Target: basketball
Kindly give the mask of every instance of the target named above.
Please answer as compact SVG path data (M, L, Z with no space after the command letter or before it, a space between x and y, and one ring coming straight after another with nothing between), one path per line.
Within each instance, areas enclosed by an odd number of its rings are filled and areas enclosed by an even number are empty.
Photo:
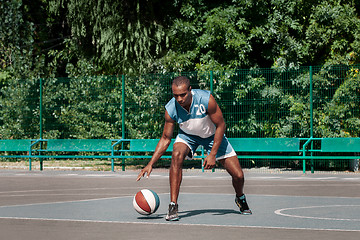
M156 212L160 204L160 200L156 192L153 191L148 189L142 189L142 190L136 193L133 199L133 205L136 211L141 214L144 215L149 215Z

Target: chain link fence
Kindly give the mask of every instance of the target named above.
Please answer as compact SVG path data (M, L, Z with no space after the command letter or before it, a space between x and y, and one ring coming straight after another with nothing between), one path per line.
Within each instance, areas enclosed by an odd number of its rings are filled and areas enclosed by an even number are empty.
M301 67L294 69L269 68L245 69L220 71L150 74L139 76L105 76L11 80L0 83L0 139L35 139L39 138L50 139L62 138L87 139L152 138L160 138L163 129L165 105L172 97L171 84L173 78L180 75L188 76L193 87L210 90L221 107L227 126L226 135L231 138L246 138L250 137L263 138L299 137L303 138L314 137L360 137L360 66L331 66ZM264 161L244 160L243 165L249 167L273 166L296 168L302 164L288 161ZM348 161L326 163L318 162L318 167L329 169L347 169L353 164Z

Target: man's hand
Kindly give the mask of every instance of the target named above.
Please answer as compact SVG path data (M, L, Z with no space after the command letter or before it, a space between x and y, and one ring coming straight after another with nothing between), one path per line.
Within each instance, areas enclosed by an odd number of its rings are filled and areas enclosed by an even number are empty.
M142 169L137 178L136 181L139 181L143 176L144 178L146 174L146 178L150 178L149 177L152 171L152 166L148 164L147 166Z
M203 165L204 169L211 169L215 167L216 161L216 157L210 154L210 155L207 156L204 160Z

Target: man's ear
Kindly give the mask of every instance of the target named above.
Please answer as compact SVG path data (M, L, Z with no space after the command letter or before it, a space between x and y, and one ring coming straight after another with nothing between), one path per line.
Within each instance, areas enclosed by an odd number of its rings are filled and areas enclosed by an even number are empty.
M190 85L188 89L190 90L188 91L191 91L192 87Z

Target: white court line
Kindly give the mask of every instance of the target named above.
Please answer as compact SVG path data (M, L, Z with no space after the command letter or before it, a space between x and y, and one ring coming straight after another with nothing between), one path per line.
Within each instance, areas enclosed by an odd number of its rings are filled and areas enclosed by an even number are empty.
M44 218L30 217L1 217L0 215L0 219L9 219L26 220L49 221L75 222L92 223L113 223L122 224L155 225L153 226L159 225L176 224L182 226L188 226L211 227L216 227L239 228L273 229L296 230L321 231L328 231L351 232L360 232L360 230L348 229L343 229L335 228L337 229L319 228L313 228L291 227L282 227L264 226L248 225L250 226L242 225L230 225L210 224L206 224L174 223L168 223L146 222L124 221L100 220L73 219ZM128 195L126 196L106 198L89 199L83 200L61 201L57 202L41 203L26 204L5 206L0 206L0 208L29 206L48 205L56 204L69 203L85 202L96 201L126 198L132 198L132 195ZM205 195L215 195L212 193L199 193ZM158 194L159 195L168 195L168 193ZM220 195L233 195L231 194L217 194ZM360 205L346 205L349 206L360 206ZM184 194L195 194L193 193L181 193ZM271 195L265 195L268 196L273 196ZM282 211L281 210L276 211Z
M75 200L63 201L51 202L33 203L28 204L10 205L0 206L0 208L15 207L31 206L44 205L58 204L69 203L85 202L96 201L107 200L125 198L133 198L133 195L125 195L123 196L111 197L99 198L91 199ZM163 194L159 194L157 195L161 195Z
M109 178L116 177L112 175L108 175L94 174L85 174L81 176L90 177L100 177ZM77 175L80 176L82 175Z
M100 198L91 199L75 200L64 201L50 202L32 203L27 204L9 205L0 206L0 210L2 208L12 207L10 208L17 207L31 206L46 205L58 204L71 203L85 202L96 201L109 200L116 199L127 198L131 198L131 199L135 196L133 195L125 195L123 196L110 197ZM157 193L159 196L164 195L168 195L168 193ZM1 216L0 218L2 218Z
M342 178L334 177L318 177L320 178L315 178L315 180L331 180L336 179L340 179Z
M355 181L359 181L360 179L359 177L350 177L336 176L332 177L332 176L327 177L315 176L307 177L309 176L296 176L292 177L288 176L250 176L245 178L248 180L268 180L302 180L309 181L324 180ZM53 177L90 177L99 178L97 177L106 178L136 178L138 173L130 174L121 174L123 173L109 175L105 174L86 174L69 173L56 175ZM206 179L210 178L211 179L228 179L230 175L223 176L195 175L197 176L183 174L183 178L195 178ZM45 176L41 174L32 173L31 175L24 173L18 173L14 176L31 177L36 176ZM168 178L168 174L163 174L165 175L153 173L152 172L151 176L159 179ZM6 175L2 177L7 177Z
M120 221L91 220L71 219L62 219L44 218L40 218L18 217L0 217L0 219L6 219L25 220L48 221L74 222L91 223L108 223L125 224L148 225L165 225L169 226L170 225L175 226L173 225L182 226L194 226L205 227L238 228L243 228L266 229L273 229L292 230L296 230L319 231L325 231L348 232L360 232L360 230L342 229L336 229L316 228L312 228L282 227L260 226L248 225L250 226L242 225L231 225L209 224L186 224L178 222L176 223L172 222L166 223L158 223L142 222Z
M270 177L269 176L265 176L263 177L247 177L247 179L284 179L286 178L274 176Z
M103 190L113 190L130 189L137 189L140 187L135 187L126 187L108 188L87 188L69 189L52 189L34 190L26 190L10 191L6 191L0 192L0 194L15 193L24 193L41 192L50 192L67 191L86 191Z
M319 180L323 180L321 179L325 180L325 179L329 180L330 178L333 179L340 179L336 177L323 178L315 177L289 177L284 179L291 180L315 180L313 181Z
M87 193L79 194L73 193L75 194L26 194L20 195L22 194L14 195L8 195L0 196L0 197L4 198L5 197L26 197L49 196L100 196L98 195L105 196L112 196L116 195L116 194L112 194L94 193ZM119 194L117 194L117 195L121 195Z
M358 178L343 178L340 180L348 180L353 181L360 180L360 178L356 177Z
M321 206L313 206L301 207L289 208L279 209L273 212L275 213L275 214L283 216L296 218L309 219L325 220L344 221L360 221L360 219L355 219L337 218L319 217L304 216L289 214L283 213L281 212L291 210L306 209L317 208L321 208L344 207L360 207L360 205L323 205Z
M66 192L77 191L89 191L108 190L120 190L127 189L129 190L134 189L136 190L142 188L137 186L132 186L134 187L127 187L107 188L88 188L68 189L52 189L32 190L28 190L8 191L4 191L0 192L0 197L5 197L10 196L5 194L24 193L33 193L40 192L38 193L51 192L57 192L62 191ZM213 186L206 185L208 186L200 185L196 185L194 186L183 186L184 189L185 187L192 188L212 188ZM158 185L160 186L156 186L156 188L167 187L168 187L168 185L164 186L162 185ZM219 186L230 186L228 185L216 185ZM38 194L41 195L45 195L43 194ZM48 195L52 195L54 194L50 194ZM80 194L78 195L82 195L84 194Z

